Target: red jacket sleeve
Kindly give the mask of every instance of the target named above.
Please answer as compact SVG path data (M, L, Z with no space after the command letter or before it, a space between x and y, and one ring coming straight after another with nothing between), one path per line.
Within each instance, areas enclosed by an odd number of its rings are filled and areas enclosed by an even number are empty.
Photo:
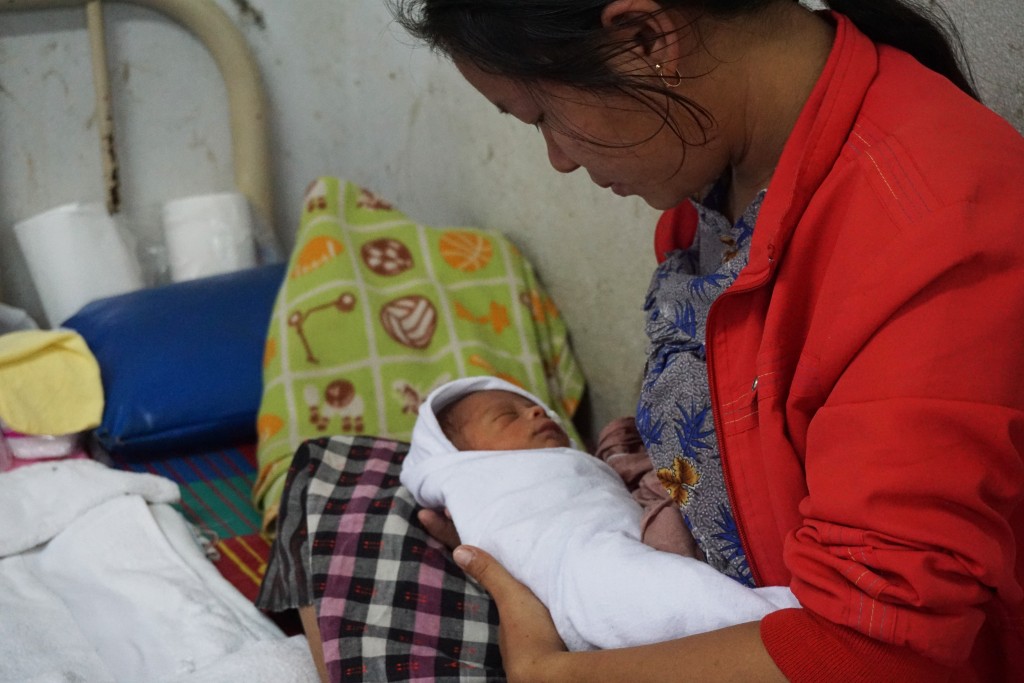
M795 683L818 683L822 681L843 681L849 683L873 683L878 680L878 671L885 671L888 680L904 683L939 683L950 679L951 671L907 648L885 643L829 621L805 609L787 609L770 614L761 621L761 636L766 648L776 664L789 680ZM815 652L815 657L808 657L807 652Z

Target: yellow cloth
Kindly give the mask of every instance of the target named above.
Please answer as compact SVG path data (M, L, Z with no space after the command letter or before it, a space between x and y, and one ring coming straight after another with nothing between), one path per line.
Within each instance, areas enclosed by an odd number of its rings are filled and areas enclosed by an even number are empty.
M80 335L68 330L27 330L0 335L0 418L13 429L26 434L61 435L84 431L100 425L104 404L103 389L98 362Z

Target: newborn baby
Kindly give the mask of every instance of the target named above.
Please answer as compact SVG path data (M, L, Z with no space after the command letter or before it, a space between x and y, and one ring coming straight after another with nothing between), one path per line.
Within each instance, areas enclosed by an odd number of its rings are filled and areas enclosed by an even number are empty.
M474 377L451 381L430 394L421 407L400 479L423 507L448 509L462 541L488 551L547 606L562 639L570 650L618 648L657 642L756 620L779 608L800 606L787 587L746 588L697 559L654 549L640 541L641 509L618 475L602 461L576 448L561 427L558 416L525 390L495 377Z

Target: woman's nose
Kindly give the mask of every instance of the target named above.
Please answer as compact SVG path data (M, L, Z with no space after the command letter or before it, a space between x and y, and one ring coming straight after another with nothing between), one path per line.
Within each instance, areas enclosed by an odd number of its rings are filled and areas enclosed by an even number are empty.
M562 173L569 173L579 168L579 164L576 163L564 153L552 136L551 131L542 126L541 129L547 147L549 162L554 169Z

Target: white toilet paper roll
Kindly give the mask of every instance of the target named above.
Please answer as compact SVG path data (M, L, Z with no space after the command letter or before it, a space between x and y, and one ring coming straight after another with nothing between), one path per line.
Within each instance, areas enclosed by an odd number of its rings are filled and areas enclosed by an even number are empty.
M181 281L239 270L257 265L251 210L246 196L238 193L218 193L181 198L167 202L163 208L163 226L172 281Z
M59 325L84 305L93 300L139 289L144 286L138 262L119 235L114 221L100 202L64 204L18 223L14 229L34 284L51 327Z

